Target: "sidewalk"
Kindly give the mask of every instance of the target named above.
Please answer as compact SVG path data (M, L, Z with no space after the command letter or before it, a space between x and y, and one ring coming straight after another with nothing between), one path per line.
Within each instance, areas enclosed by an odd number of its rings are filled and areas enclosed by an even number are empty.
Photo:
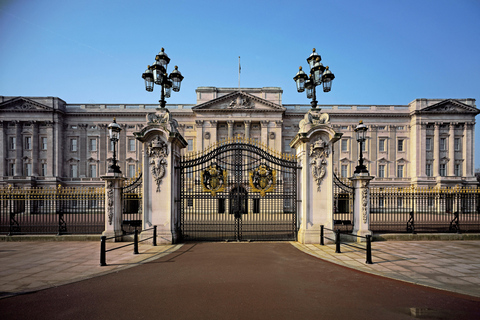
M40 290L86 279L132 267L137 265L166 255L178 249L182 245L169 245L155 246L139 244L139 254L133 255L133 245L106 253L107 266L100 267L100 242L83 241L21 242L0 242L0 298L22 293ZM127 244L128 243L107 243L107 250Z
M335 244L321 245L313 244L305 245L295 242L291 242L295 247L309 254L328 261L364 272L416 284L463 294L480 297L480 241L381 241L372 243L372 258L373 264L366 264L366 252L358 248L365 248L365 243L360 244L352 243L348 245L341 244L341 253L335 253Z
M290 242L294 247L313 256L353 269L381 276L444 290L480 297L480 241L381 241L372 243L372 265L365 264L365 251L351 246L341 245L341 253L335 254L335 245L305 245L295 242ZM64 242L0 242L0 298L22 293L40 290L86 279L132 267L162 257L179 249L183 245L172 245L155 246L139 244L139 255L134 255L132 245L107 253L107 266L100 268L99 261L100 242L78 241L66 241ZM124 245L126 243L107 243L107 250ZM364 244L351 244L355 246L364 247Z

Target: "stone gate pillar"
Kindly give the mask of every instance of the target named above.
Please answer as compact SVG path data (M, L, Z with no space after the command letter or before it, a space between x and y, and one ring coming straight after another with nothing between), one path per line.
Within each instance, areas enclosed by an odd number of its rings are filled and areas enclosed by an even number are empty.
M123 210L122 205L122 190L125 178L122 173L109 173L106 175L101 177L105 182L105 229L102 235L107 237L117 237L123 235L122 226L122 216ZM113 240L115 241L123 241L120 237Z
M180 153L181 149L186 147L187 143L177 129L178 123L173 119L171 119L168 110L158 108L156 113L147 114L147 125L139 132L134 133L137 139L143 143L143 152L142 157L143 167L142 202L143 222L142 229L149 229L157 225L157 243L175 243L177 238L177 229L179 222L179 215L176 206L176 200L180 197L178 185L179 185L179 177L175 169L180 160ZM145 239L153 236L153 230L141 233L141 239Z
M354 200L353 213L354 211L353 220L353 229L352 234L364 237L367 235L372 235L370 228L370 192L369 183L374 177L369 175L369 173L360 173L355 175L349 179L353 182L354 192ZM357 241L361 242L366 240L362 238L357 238Z
M299 215L298 220L299 224L298 241L302 243L320 243L320 226L323 225L327 228L333 230L333 202L334 198L333 177L333 144L343 135L340 133L336 133L330 124L328 114L322 114L318 111L309 111L300 123L300 130L290 144L290 147L296 149L297 158L302 169L298 183L298 197L301 201L298 208ZM333 232L326 230L325 235L329 238L333 239Z

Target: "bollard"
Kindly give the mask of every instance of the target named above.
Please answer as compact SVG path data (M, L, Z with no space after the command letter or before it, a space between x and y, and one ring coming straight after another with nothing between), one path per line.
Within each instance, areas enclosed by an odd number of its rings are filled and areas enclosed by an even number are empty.
M336 249L335 253L341 253L340 246L340 231L338 228L335 232L335 239Z
M324 227L325 226L321 225L320 234L320 245L324 245Z
M366 235L366 264L373 264L372 260L371 247L371 235Z
M153 246L157 246L157 227L158 226L154 225L153 238Z
M134 238L134 254L139 254L138 249L138 231L135 227Z
M100 257L100 266L106 266L106 236L101 236L101 240Z

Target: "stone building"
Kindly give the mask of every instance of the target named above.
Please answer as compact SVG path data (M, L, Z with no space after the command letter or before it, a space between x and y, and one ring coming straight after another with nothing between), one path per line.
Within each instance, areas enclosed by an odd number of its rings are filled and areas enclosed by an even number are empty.
M158 105L104 104L70 104L57 97L14 97L0 96L0 186L11 184L15 186L104 185L99 177L105 174L113 154L107 128L114 118L123 127L118 145L118 159L121 170L128 177L134 177L140 168L142 150L141 143L133 136L147 123L148 115L154 112ZM434 186L471 185L477 183L474 173L474 137L475 117L480 112L476 107L474 99L417 99L405 105L323 105L319 106L328 116L333 129L343 135L334 148L334 167L338 176L351 177L357 164L359 147L354 130L360 119L368 126L367 139L363 149L369 173L376 178L371 183L377 186ZM222 139L240 136L258 141L279 152L293 154L290 143L299 130L299 123L310 109L310 105L282 104L282 90L277 87L251 88L228 88L200 87L196 90L197 98L196 104L167 105L172 117L178 121L178 130L188 143L188 147L181 152L198 152Z

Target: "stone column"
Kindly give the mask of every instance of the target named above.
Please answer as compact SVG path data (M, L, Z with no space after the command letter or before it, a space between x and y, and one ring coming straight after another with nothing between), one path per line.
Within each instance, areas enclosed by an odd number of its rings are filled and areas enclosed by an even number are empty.
M122 188L125 179L121 173L109 173L106 175L101 177L105 182L105 229L102 235L108 237L118 236L122 235L122 215L123 211L122 204ZM121 237L109 240L110 241L122 241Z
M474 155L473 151L475 146L474 141L474 135L475 123L471 122L464 125L464 162L464 169L463 176L470 177L474 176Z
M273 142L271 139L269 140L274 143L270 146L277 152L283 153L284 151L282 147L282 133L283 121L275 121L275 125L274 132L275 136L273 140Z
M268 121L264 120L260 122L261 124L261 137L260 142L268 146L268 127L270 122Z
M79 157L80 158L78 170L79 177L86 177L87 175L87 151L88 147L87 134L87 129L88 125L86 124L78 124L79 132L79 136L78 147L77 145Z
M154 124L150 123L139 132L134 133L137 139L143 143L143 165L142 204L143 220L142 229L149 229L157 225L157 243L162 243L167 244L176 243L179 236L180 220L179 211L177 207L179 198L179 189L177 184L179 180L178 172L174 168L179 165L181 150L187 146L187 143L179 133L170 131L163 124ZM152 236L153 230L142 232L141 239L146 239Z
M319 125L302 127L297 135L289 145L296 150L296 152L299 164L302 168L298 183L298 198L302 200L298 208L299 227L298 236L298 241L302 243L319 243L321 225L333 231L333 165L332 148L335 142L340 139L342 134L335 132L330 125L320 124ZM334 238L333 232L325 229L325 236L331 239Z
M369 183L374 177L370 176L369 173L362 173L356 174L353 177L349 178L353 183L354 191L354 204L353 208L354 212L353 223L354 227L352 233L352 234L364 237L367 235L372 235L370 228L370 192ZM357 238L356 241L361 242L367 241L363 238Z
M23 163L22 159L23 153L23 137L22 132L23 122L17 121L15 122L16 136L16 144L15 149L16 147L15 168L15 176L22 176L23 174Z
M246 120L244 121L245 127L245 139L249 139L250 138L250 134L251 120Z
M54 176L54 168L56 153L55 155L54 135L54 126L53 122L49 121L47 123L46 121L47 133L47 171L46 175L50 177Z
M388 148L388 159L389 163L387 164L388 166L388 175L385 175L390 178L398 176L397 175L397 171L396 173L397 167L397 159L396 155L397 151L397 143L396 130L396 126L390 124L389 129L389 143L390 141Z
M449 125L449 129L448 150L448 156L449 160L448 165L448 176L454 176L455 174L454 168L455 164L455 152L454 148L455 128L455 123L450 123Z
M121 130L119 140L117 143L117 154L118 164L121 169L125 172L126 172L127 168L126 162L127 148L127 133L128 125L126 124L121 124L122 132Z
M9 176L8 169L7 157L8 151L8 139L7 132L8 122L4 121L0 121L0 175L5 176Z
M370 168L371 173L376 176L377 174L378 163L377 162L378 157L377 154L378 149L377 145L378 139L377 131L378 127L377 125L371 125L370 128L371 139L370 148L368 148L368 155L369 153L368 159L372 160Z
M215 144L217 141L217 120L210 120L211 127L210 132L210 145Z
M31 156L32 162L32 176L37 177L39 172L38 167L39 165L38 160L40 155L39 152L39 124L36 120L32 124L32 152Z
M234 121L232 120L227 120L228 132L228 137L229 139L233 137L233 131Z
M109 139L107 139L107 124L98 124L98 125L100 132L99 140L99 144L98 148L99 158L101 165L99 169L99 174L100 176L104 175L107 171L107 168L109 164L107 162L107 153L109 146Z
M204 140L203 129L204 121L202 120L197 120L195 121L196 125L196 150L197 152L201 152L204 148Z
M440 146L439 130L440 124L435 122L434 127L434 137L433 142L434 146L433 161L433 176L438 178L439 174L439 165L440 151L439 144Z

